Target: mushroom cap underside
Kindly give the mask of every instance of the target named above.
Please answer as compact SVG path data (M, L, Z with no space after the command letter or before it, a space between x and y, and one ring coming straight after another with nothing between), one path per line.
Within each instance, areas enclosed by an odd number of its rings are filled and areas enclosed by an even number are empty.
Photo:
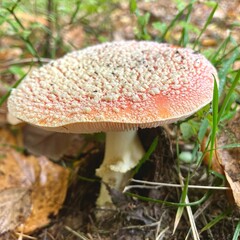
M61 58L32 71L11 94L8 101L8 107L11 114L18 118L31 124L55 131L66 132L78 132L121 131L127 129L154 127L186 118L207 104L211 101L214 83L214 78L217 79L217 72L210 62L202 55L187 48L179 48L171 45L145 41L121 41L101 44L70 53Z

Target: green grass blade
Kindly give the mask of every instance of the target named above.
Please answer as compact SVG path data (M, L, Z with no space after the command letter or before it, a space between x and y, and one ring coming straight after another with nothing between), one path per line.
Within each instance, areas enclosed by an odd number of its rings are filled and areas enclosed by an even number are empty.
M193 7L193 4L191 3L188 8L188 14L187 12L185 23L186 23L183 28L182 33L179 44L181 46L186 47L188 42L189 42L188 26L187 28L189 21L190 23L190 19Z
M225 176L222 174L210 169L209 172L211 174L217 178L215 179L220 179L223 183L225 180Z
M231 49L227 52L225 54L225 50L223 56L217 60L215 64L217 64L215 65L221 64L222 60L223 62L225 58L226 59L228 55L232 54L233 52L238 51L238 50L240 46L240 44L237 45Z
M218 6L218 3L215 3L215 5L208 18L207 19L206 24L205 22L204 26L201 31L194 44L193 48L194 50L197 45L198 45L199 41L200 38L205 31L208 26L211 22L216 10L217 10Z
M236 227L232 240L238 240L240 235L240 221L239 221Z
M168 26L163 33L161 37L162 42L165 38L169 30L174 26L177 21L183 14L186 10L187 9L188 9L191 4L192 6L192 3L189 4L182 10L178 13ZM193 2L195 2L194 0Z
M224 100L221 107L219 112L218 115L218 122L220 122L221 118L223 115L225 110L232 95L234 90L239 83L240 75L240 70L238 70L237 75L236 75L234 80Z
M240 143L232 143L234 144L230 144L219 147L216 149L227 149L236 148L240 148Z
M226 81L226 77L229 71L229 69L231 69L232 64L236 61L239 56L239 51L234 51L236 52L233 52L232 56L226 61L222 63L223 67L220 69L219 74L219 80L220 78L219 85L219 95L221 95L223 91Z
M230 40L230 36L228 36L220 45L216 51L210 58L209 60L214 63L216 62L216 58L219 57L221 50L224 54L227 45L229 44Z
M200 230L200 234L201 233L209 229L222 220L227 216L228 216L230 212L229 210L220 214L211 221L204 227Z
M208 191L203 196L203 197L196 201L188 203L178 203L166 201L165 200L155 199L147 197L132 193L128 192L124 193L127 195L131 197L136 198L143 201L156 203L163 204L168 206L179 207L193 206L197 206L203 203L209 198L212 193L212 191L210 190Z
M155 137L152 143L147 151L141 159L138 164L135 168L133 172L133 175L135 175L139 170L144 163L148 160L151 155L155 150L158 144L158 137Z
M137 10L137 1L135 0L129 0L129 4L130 12L133 13Z
M218 121L218 97L219 99L218 92L218 87L216 79L214 77L214 86L213 99L212 106L213 110L212 123L212 128L210 142L211 140L210 147L209 165L209 169L211 166L212 160L214 149L216 135L217 131Z

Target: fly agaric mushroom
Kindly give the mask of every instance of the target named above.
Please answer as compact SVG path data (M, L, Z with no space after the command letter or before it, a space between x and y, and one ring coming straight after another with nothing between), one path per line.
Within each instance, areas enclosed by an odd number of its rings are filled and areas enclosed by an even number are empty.
M20 119L34 125L53 131L72 133L83 133L106 132L106 140L105 155L102 165L96 171L103 181L111 187L121 190L126 180L126 177L138 163L145 152L137 136L137 128L150 128L169 123L188 117L211 101L214 83L214 76L217 80L217 72L208 60L202 55L187 48L179 48L166 44L144 41L121 41L101 44L70 53L65 56L31 72L11 94L8 101L8 107L11 114ZM97 204L102 206L111 201L104 184L102 185Z

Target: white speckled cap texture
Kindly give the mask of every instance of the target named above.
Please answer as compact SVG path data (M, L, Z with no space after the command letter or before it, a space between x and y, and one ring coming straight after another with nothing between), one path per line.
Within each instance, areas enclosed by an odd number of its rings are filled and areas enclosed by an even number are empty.
M187 48L181 48L170 45L147 41L121 41L101 44L70 53L59 59L31 72L11 94L8 101L8 107L11 114L18 118L31 124L55 131L83 133L105 131L119 131L131 129L154 127L179 120L188 117L211 101L214 83L214 76L217 80L217 72L210 62L202 55Z

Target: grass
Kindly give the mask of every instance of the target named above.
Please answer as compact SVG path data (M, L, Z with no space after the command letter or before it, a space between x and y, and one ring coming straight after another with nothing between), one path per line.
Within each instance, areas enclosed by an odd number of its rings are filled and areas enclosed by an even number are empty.
M209 216L204 225L198 232L196 226L194 213L208 202L217 190L222 188L224 181L224 176L211 170L211 163L214 154L216 138L224 125L236 114L237 108L235 102L239 97L239 88L240 70L232 67L240 58L239 44L231 34L215 47L204 50L201 44L207 30L211 25L219 5L214 1L207 1L202 4L212 8L201 29L191 22L198 1L182 1L177 14L167 23L159 21L152 22L150 12L144 12L139 8L137 0L129 0L129 10L135 21L135 38L141 40L152 40L162 42L167 42L185 47L190 47L202 52L218 70L219 78L219 85L215 82L212 104L199 111L194 117L179 124L175 131L177 135L176 148L178 161L175 166L179 179L180 185L179 198L174 201L168 201L164 199L156 199L131 192L132 188L128 188L127 195L146 202L151 202L166 206L174 207L176 213L174 231L177 231L187 209L190 224L192 228L186 235L186 239L191 239L191 231L194 239L200 239L204 231L208 231L210 235L215 236L210 231L222 221L234 215L231 208L221 212L216 216ZM112 26L108 28L109 17L119 3L118 1L111 1L107 2L102 0L90 1L75 1L68 5L60 1L35 1L35 10L24 0L10 1L2 0L0 14L0 24L5 30L0 32L0 36L7 36L18 40L23 52L20 58L30 57L36 59L38 65L42 65L42 59L58 57L75 48L71 43L62 41L61 25L73 27L79 24L83 27L85 38L83 46L100 41L111 40ZM210 153L209 167L206 171L210 181L209 187L199 199L191 200L190 184L199 170L206 153ZM1 81L5 84L4 73L13 74L15 80L4 96L0 100L0 106L6 101L12 88L15 88L28 73L22 64L14 64L22 72L22 76L17 79L17 75L11 66L0 63L3 67L0 73ZM187 144L193 144L192 155L193 162L187 165L187 172L182 169L183 164L179 157L180 152L179 139ZM18 17L19 12L30 14L40 13L48 19L48 24L44 25L40 23L33 22L26 26L22 19ZM157 140L156 138L135 171L137 173L156 148ZM232 233L232 240L238 239L240 232L240 220L236 219L234 227L236 231ZM181 33L177 40L171 38L178 27L181 26ZM86 239L82 233L80 234L68 228L74 235L78 235L80 239ZM208 138L205 149L201 149L201 144L204 138ZM97 18L101 19L97 29L92 21ZM33 35L41 31L42 42ZM148 182L142 182L142 188L149 187ZM61 13L65 18L60 21ZM52 8L46 3L53 3ZM32 67L31 61L26 66ZM232 146L239 147L239 142ZM153 27L157 33L152 33Z

